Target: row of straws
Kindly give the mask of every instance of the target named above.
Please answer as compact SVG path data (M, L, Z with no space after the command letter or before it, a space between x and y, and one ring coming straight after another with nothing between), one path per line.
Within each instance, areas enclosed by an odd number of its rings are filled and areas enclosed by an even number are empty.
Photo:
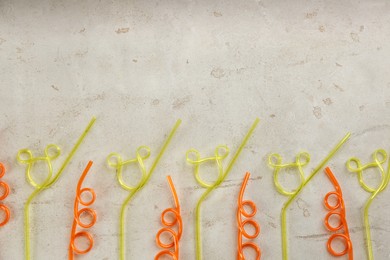
M225 167L223 161L229 154L228 146L217 146L213 156L202 158L199 151L191 148L186 155L187 162L194 165L195 179L206 190L197 202L195 213L195 226L196 260L202 260L201 216L201 206L203 201L225 180L248 140L259 123L259 119L256 119L243 139L237 150ZM131 200L147 183L180 124L182 120L178 120L165 141L150 168L146 169L144 162L151 154L149 146L141 146L137 149L135 158L124 160L118 153L111 153L107 158L107 164L116 170L116 176L120 186L129 193L122 205L120 213L119 242L119 256L120 260L125 260L125 218L127 205ZM274 169L274 183L278 192L288 197L281 211L282 250L283 260L288 259L288 242L286 216L288 207L310 181L328 162L350 137L348 132L341 140L306 178L303 168L310 162L310 155L304 152L297 155L295 162L284 163L280 155L275 153L269 156L268 165ZM19 163L26 164L26 179L35 189L27 199L24 209L25 233L25 259L31 259L30 222L29 212L32 200L44 190L53 185L59 178L72 158L85 137L92 127L96 119L92 119L57 172L53 173L52 161L60 156L60 149L57 145L49 144L46 148L43 156L35 157L29 149L21 149L16 156ZM93 236L86 230L96 224L97 214L91 207L97 196L92 188L82 188L82 184L93 162L89 161L78 182L74 204L74 216L69 245L69 259L73 259L75 254L85 254L93 248L94 241ZM390 159L387 170L383 167L387 160L387 153L382 149L378 149L373 154L373 161L363 165L358 158L350 158L346 164L349 171L357 173L360 185L371 194L364 207L364 221L368 260L373 260L373 254L368 214L369 208L374 198L387 187L390 179ZM340 185L329 167L325 167L325 172L336 189L328 193L324 199L325 206L329 211L324 220L326 228L334 233L328 239L327 246L328 252L335 256L340 256L348 254L348 259L353 259L353 250L346 219L346 210ZM253 218L257 211L256 206L251 200L243 200L244 193L250 174L246 173L238 198L237 217L238 234L237 239L237 259L245 260L244 248L254 250L257 259L261 259L261 252L259 248L253 241L260 232L260 226ZM183 230L179 200L172 179L168 175L168 180L175 202L175 207L164 210L161 216L161 221L164 226L156 235L156 244L164 249L156 255L155 259L165 256L170 256L174 259L179 259L179 243ZM280 171L288 168L296 169L299 174L300 182L299 187L291 191L284 188L279 181L279 175ZM137 185L132 186L125 183L122 176L123 168L130 164L138 164L141 174L141 178ZM202 163L215 163L218 170L218 178L213 182L206 182L200 177L199 168ZM371 187L363 181L363 172L369 168L376 168L381 176L381 181L378 187ZM31 172L34 164L42 162L47 165L48 173L45 179L39 183L34 180ZM8 207L2 203L0 209L5 215L0 225L3 226L9 221L11 213ZM0 185L3 191L0 200L2 201L9 195L9 186L1 180ZM333 242L336 238L344 241L344 248L341 252L334 249ZM75 245L78 238L85 238L89 245L81 249ZM161 236L165 233L170 234L173 241L169 243L162 241ZM3 164L0 164L0 179L4 176L6 170ZM338 217L338 225L331 225L330 217ZM245 228L247 225L252 227L252 232L247 232ZM77 232L78 226L83 230ZM244 243L243 239L249 240Z

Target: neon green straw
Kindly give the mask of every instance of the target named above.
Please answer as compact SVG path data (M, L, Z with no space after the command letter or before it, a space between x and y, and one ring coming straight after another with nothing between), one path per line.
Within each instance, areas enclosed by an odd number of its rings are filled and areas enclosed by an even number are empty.
M389 182L390 178L390 160L389 158L387 173L381 164L385 163L388 158L386 152L382 149L377 149L373 154L373 161L364 165L362 165L359 159L355 157L350 158L347 162L346 165L349 171L357 173L359 182L363 189L372 194L366 202L364 208L364 220L365 232L367 251L367 256L369 260L374 260L373 253L371 235L369 219L369 209L375 197L386 188ZM378 168L381 175L381 183L377 188L373 188L369 186L364 182L363 177L363 171L368 168ZM356 168L351 165L352 162L356 164Z
M60 155L60 150L58 146L51 144L46 147L45 152L45 156L39 157L33 157L32 152L27 149L23 149L19 151L17 156L17 160L21 163L27 164L26 172L26 176L27 180L35 189L28 198L25 205L24 210L24 219L25 225L24 229L25 237L25 259L28 260L31 258L30 233L30 220L29 213L31 201L40 193L51 186L57 181L64 170L77 150L83 140L93 125L96 119L97 118L93 117L87 127L84 131L63 163L59 170L55 175L53 179L51 179L53 171L51 161L56 158ZM49 173L45 180L40 184L34 181L31 174L31 170L34 164L39 161L45 161L47 164ZM54 153L49 151L52 150L55 149Z
M281 222L282 244L282 255L284 260L288 260L288 249L287 230L286 215L287 209L294 199L299 195L302 190L310 181L324 166L335 154L341 147L350 137L350 133L347 133L344 137L330 152L320 163L312 172L306 180L302 168L302 167L308 164L310 160L310 155L306 153L302 153L297 156L296 162L290 163L282 164L282 160L280 155L276 154L271 154L269 158L269 165L275 168L274 173L274 183L277 189L281 194L289 196L289 198L282 208L281 213ZM297 189L291 192L285 190L281 185L278 180L278 174L281 169L288 167L295 167L299 169L300 179L301 183ZM302 157L306 161L302 162Z
M117 179L122 188L129 191L129 195L122 204L120 212L119 235L119 251L120 259L123 260L125 259L125 222L126 208L128 204L136 193L140 191L143 188L150 178L158 163L165 151L171 140L178 128L181 123L181 120L177 120L177 121L170 133L168 137L165 141L161 149L153 163L149 171L147 172L143 161L150 156L150 148L146 146L142 146L137 149L136 154L136 158L123 161L122 160L120 155L116 153L112 153L107 157L107 161L108 165L116 169ZM138 163L141 173L141 180L136 186L132 186L125 183L123 179L122 174L123 166L127 165L133 163ZM142 151L146 151L146 155L142 155Z
M188 150L186 156L187 162L195 165L195 177L198 183L203 187L207 189L202 195L198 201L196 207L195 219L196 233L195 232L196 240L196 260L202 260L202 250L200 214L201 214L201 205L208 195L224 181L248 140L252 134L256 127L259 122L258 117L254 122L248 132L245 136L238 149L229 163L226 169L227 170L223 170L222 161L227 156L229 151L226 146L218 146L215 150L215 156L201 159L198 151L194 149ZM199 165L204 162L208 162L209 161L216 161L218 168L218 176L217 180L213 183L208 183L202 180L199 175ZM196 160L190 159L192 153L196 156ZM219 154L221 149L225 150L225 154L221 155Z

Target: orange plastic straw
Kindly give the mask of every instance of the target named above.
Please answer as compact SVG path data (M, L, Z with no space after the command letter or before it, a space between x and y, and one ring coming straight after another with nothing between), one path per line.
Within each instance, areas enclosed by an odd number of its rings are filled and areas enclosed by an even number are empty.
M259 260L261 256L261 251L259 247L255 243L251 242L247 242L243 243L243 236L250 240L255 239L259 235L260 231L260 226L253 218L257 212L257 208L254 202L250 200L243 200L243 197L248 180L250 176L250 172L247 172L243 181L238 200L237 218L238 230L238 241L237 239L238 245L237 260L245 260L244 251L245 248L252 248L256 253L256 260ZM245 229L245 225L251 225L255 230L253 234L248 234ZM244 206L249 207L251 212L246 211ZM242 215L247 219L242 220Z
M170 176L167 176L168 181L175 201L175 208L168 208L163 211L161 215L161 220L162 224L166 226L166 227L160 229L156 236L156 242L158 246L166 249L161 251L155 256L155 260L158 260L160 257L169 255L175 260L179 260L179 241L181 237L182 233L182 220L180 212L180 206L177 194L174 185ZM174 242L169 243L165 243L161 241L161 235L165 232L171 234ZM171 213L173 220L166 220L167 213ZM171 227L175 226L177 224L177 232L172 229ZM175 250L168 250L172 248Z
M329 167L325 167L325 171L328 177L334 186L335 187L335 191L328 192L325 197L324 200L325 207L330 211L326 216L324 220L325 225L328 230L334 232L339 230L344 229L344 233L336 233L330 236L327 242L327 248L330 254L334 256L342 256L348 253L348 259L351 260L353 259L353 251L352 242L350 238L349 231L346 219L346 211L341 188L337 180L332 172ZM332 246L332 241L337 238L343 240L346 248L342 251L336 251ZM332 216L337 216L339 220L339 224L337 226L333 226L328 222ZM337 198L336 204L332 205L329 201L329 197L333 196Z
M97 218L96 213L93 209L87 207L93 204L96 198L96 194L92 188L85 188L81 189L82 184L87 174L93 163L92 161L89 161L80 178L77 187L76 192L76 196L74 204L74 216L69 247L69 260L74 259L74 253L79 254L85 254L91 250L93 246L94 242L92 235L89 232L85 231L76 232L77 225L85 229L92 227L95 223ZM89 242L89 246L85 249L81 249L77 248L76 243L76 239L82 237L86 238ZM87 223L82 222L81 217L82 214L89 216L91 220ZM87 201L82 199L82 194L86 192L92 197ZM79 210L79 204L86 206Z
M5 205L4 204L0 204L0 210L2 210L3 211L5 215L3 220L0 223L0 227L3 226L8 223L8 222L10 218L10 212L9 208ZM0 181L0 185L3 190L3 193L1 197L0 196L0 201L3 201L9 194L9 188L8 184L2 181ZM0 164L0 177L1 179L4 175L6 171L6 170L3 164L1 162Z

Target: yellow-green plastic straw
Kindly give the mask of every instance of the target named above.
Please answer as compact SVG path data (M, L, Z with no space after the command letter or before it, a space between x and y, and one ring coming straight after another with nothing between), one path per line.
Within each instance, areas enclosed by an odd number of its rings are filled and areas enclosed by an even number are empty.
M57 181L72 158L83 140L95 122L96 118L94 116L88 125L61 166L57 173L55 174L53 179L51 178L53 171L51 161L56 158L60 155L60 150L58 146L51 144L47 146L45 152L45 156L41 157L33 157L31 151L27 149L23 149L18 152L17 160L21 163L27 164L26 173L27 180L35 189L28 198L25 205L24 210L24 219L25 225L24 229L25 237L25 259L28 260L31 258L30 253L31 255L30 244L31 244L30 237L30 221L29 212L31 201L40 193L51 186ZM32 178L31 171L33 164L37 162L38 161L47 161L49 174L44 181L40 184L36 183ZM55 149L56 153L51 156L49 149ZM27 159L23 159L22 155L26 156L27 154L28 158Z
M128 196L123 203L121 207L120 213L119 232L119 255L121 260L125 260L125 222L126 208L128 204L137 192L138 192L143 188L150 178L157 165L174 135L181 123L181 121L179 118L174 126L153 163L149 171L147 173L143 160L148 158L150 155L150 148L146 146L142 146L137 149L136 154L136 158L124 161L122 161L121 156L116 153L112 153L107 157L107 161L108 165L116 169L117 173L117 179L121 186L121 187L130 192ZM141 179L139 183L135 186L128 185L123 181L122 174L122 169L125 164L138 163L141 173ZM143 156L141 154L142 150L146 150L147 154ZM115 157L116 162L112 161Z
M305 153L302 154L306 160L304 163L300 162L301 155L297 156L297 161L294 163L280 164L276 164L272 163L270 158L270 165L275 167L274 182L276 187L279 192L285 195L289 196L289 198L282 208L281 213L281 224L282 246L282 255L284 260L288 260L288 247L287 230L286 215L287 209L294 199L299 195L302 190L310 181L325 165L335 154L341 147L350 137L350 133L347 133L344 137L330 152L311 173L306 180L303 174L302 167L309 162L310 158L309 154ZM300 178L301 182L298 188L292 192L288 192L283 189L277 179L277 174L281 167L298 167L300 174ZM274 154L270 156L274 156L280 160L279 163L281 163L281 158L279 154Z
M364 220L365 232L367 251L367 256L369 260L374 260L372 246L370 226L369 219L369 209L375 197L386 188L389 182L390 178L390 158L388 161L388 167L387 171L383 168L382 164L384 164L388 158L386 152L382 149L377 149L373 154L373 161L368 164L362 165L359 159L355 157L349 159L346 164L349 171L357 173L359 182L363 189L372 194L366 202L364 208ZM368 168L378 168L381 175L381 183L377 188L373 188L369 186L364 182L363 177L363 171ZM351 162L355 162L356 167L351 166Z
M198 151L194 149L190 149L187 153L187 162L195 165L195 176L198 183L203 187L207 188L198 201L196 207L195 219L196 233L195 232L196 240L196 259L198 260L202 259L202 245L200 216L201 212L200 208L202 203L210 193L222 183L229 173L249 138L252 134L256 127L259 122L258 117L254 122L248 132L245 136L238 149L231 160L227 166L226 170L223 170L222 161L227 155L229 149L225 146L218 146L215 151L215 157L211 157L200 159L199 156L200 156ZM219 174L217 179L214 183L210 184L202 180L199 175L199 164L209 161L217 161L218 170ZM192 153L194 153L198 156L197 160L193 160L188 156ZM219 155L220 148L225 149L225 155Z

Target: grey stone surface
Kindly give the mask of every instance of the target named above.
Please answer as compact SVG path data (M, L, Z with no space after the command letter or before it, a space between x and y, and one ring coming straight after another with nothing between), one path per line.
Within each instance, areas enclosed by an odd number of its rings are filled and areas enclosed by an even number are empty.
M273 185L272 170L266 165L269 153L278 152L290 162L299 151L308 151L312 156L312 161L306 170L306 175L348 130L353 136L330 163L343 189L356 259L366 259L362 213L363 204L370 195L360 187L356 176L345 169L345 160L354 155L368 162L373 151L381 147L390 151L390 58L390 4L386 1L252 1L27 1L0 0L0 159L9 169L4 179L11 187L11 195L3 202L11 207L12 219L8 225L0 229L0 259L23 259L23 206L32 189L25 180L23 166L17 164L15 158L18 150L27 147L39 154L48 143L57 143L64 153L55 163L56 170L93 114L98 117L96 124L67 169L55 185L41 194L33 203L31 212L33 247L33 259L66 259L72 216L74 193L78 179L88 160L95 162L83 186L95 188L98 197L94 207L98 213L98 222L90 231L96 237L93 251L77 259L117 259L119 209L126 195L116 181L114 172L105 165L105 156L114 151L133 158L136 147L145 144L152 148L152 159L176 119L181 118L183 123L146 188L135 197L128 208L127 223L127 259L152 259L159 249L155 245L154 236L161 226L159 220L161 212L174 204L165 176L171 174L181 199L184 231L180 246L182 259L194 259L194 205L203 191L194 180L192 167L185 162L185 152L192 147L197 148L204 156L211 155L218 144L227 144L233 152L253 120L258 117L262 120L224 184L207 199L203 207L203 240L204 260L235 259L236 247L235 209L237 196L245 170L253 173L244 197L255 201L259 209L256 218L261 226L261 234L256 241L261 247L264 259L281 259L280 210L287 198L277 193ZM327 212L322 205L323 196L333 188L321 170L292 205L288 213L290 259L334 259L327 253L325 244L330 234L324 228L322 219ZM389 190L385 190L373 203L370 215L375 259L390 259ZM374 183L378 179L370 174L367 181ZM287 174L292 186L294 177Z

